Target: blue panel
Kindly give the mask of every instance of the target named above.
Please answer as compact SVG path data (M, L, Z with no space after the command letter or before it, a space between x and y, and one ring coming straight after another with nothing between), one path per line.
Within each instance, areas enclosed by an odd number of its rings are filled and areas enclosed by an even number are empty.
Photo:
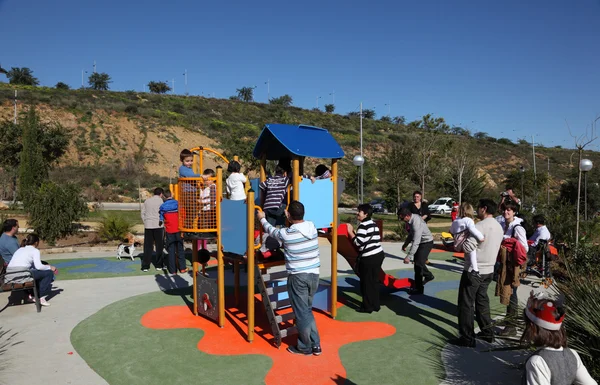
M229 252L241 255L244 255L246 251L247 233L247 206L244 201L235 201L224 199L221 203L221 210L222 242L224 252Z
M303 179L300 184L300 202L304 203L305 211L305 219L313 222L318 229L331 227L333 220L333 183L330 179L318 180L313 183L308 179Z
M257 178L250 180L251 189L255 192L255 205L258 206L260 205L260 198L259 179Z
M289 158L293 155L324 159L340 159L344 157L344 152L332 135L326 129L303 125L267 124L264 128L259 137L253 151L254 157L260 158L264 153L268 160L278 160L284 158Z

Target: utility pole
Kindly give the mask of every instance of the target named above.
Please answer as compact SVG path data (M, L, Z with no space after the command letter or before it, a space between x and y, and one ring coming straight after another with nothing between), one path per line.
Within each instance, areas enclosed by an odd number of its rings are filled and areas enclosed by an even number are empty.
M363 151L363 114L362 101L360 104L360 154L363 158L364 160ZM360 202L362 204L364 200L364 171L362 163L360 167L361 180L360 189L360 193L361 197Z
M534 189L535 193L534 198L534 204L537 204L537 180L536 163L535 150L534 135L532 135L532 146L533 158L534 178Z
M332 93L328 94L332 96L332 104L335 105L335 90L333 90Z
M14 123L16 126L17 122L17 90L15 90L14 105Z
M270 79L268 79L265 83L267 86L268 95L267 102L271 101L270 100Z
M388 103L384 105L388 107L388 117L390 116L391 112L391 104L388 100Z
M175 80L173 77L172 82L172 94L175 94Z
M550 189L549 191L550 183L550 159L548 156L547 161L548 168L547 179L547 204L549 207L550 201Z
M187 74L187 69L185 69L184 72L185 91L186 96L189 95L188 91Z

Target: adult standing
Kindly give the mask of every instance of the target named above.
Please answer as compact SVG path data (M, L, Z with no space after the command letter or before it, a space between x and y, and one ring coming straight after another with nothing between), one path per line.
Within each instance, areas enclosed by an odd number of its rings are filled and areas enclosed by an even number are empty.
M481 332L481 339L492 343L494 339L488 293L488 288L493 279L494 267L503 237L502 226L493 218L498 206L491 199L481 199L477 209L477 215L481 221L475 226L483 235L485 240L479 244L476 251L478 271L473 269L469 260L465 258L463 271L460 282L458 297L458 315L459 337L448 342L455 345L470 347L476 347L474 329L473 308L475 308L475 316Z
M414 256L415 286L410 294L424 294L424 285L428 282L434 279L433 275L428 269L426 265L426 261L430 252L433 247L433 237L424 220L417 214L413 214L408 207L400 209L399 217L410 226L410 230L408 239L412 241L412 245L410 250L405 259L405 263L409 263L406 261ZM402 250L406 251L406 246L403 246Z
M164 189L155 187L153 196L145 201L142 207L141 215L144 225L144 254L142 260L141 270L145 272L149 271L151 260L157 270L162 270L166 268L163 259L163 243L164 233L163 224L160 220L160 207L163 202L163 197ZM156 245L156 256L152 259L154 245Z
M19 224L16 219L7 219L3 222L2 229L2 234L0 237L0 254L4 261L4 265L8 265L12 259L13 255L20 247L19 242L16 236L18 232L18 228Z
M408 203L407 207L411 213L420 216L426 224L431 219L431 215L428 206L428 204L422 201L422 195L421 191L413 191L413 201ZM407 237L402 247L404 250L410 242L410 237ZM403 262L407 264L412 262L412 257L407 260L407 259ZM400 215L401 207L398 211L398 219L401 220ZM407 232L411 232L408 223L406 227ZM428 259L424 262L428 264Z

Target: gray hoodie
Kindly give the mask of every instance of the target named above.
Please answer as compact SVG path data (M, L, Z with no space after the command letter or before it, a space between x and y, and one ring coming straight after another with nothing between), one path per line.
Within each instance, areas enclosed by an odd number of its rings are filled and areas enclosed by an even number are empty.
M407 257L412 258L415 254L420 244L434 241L433 240L433 236L424 220L417 214L412 214L411 218L408 223L410 227L410 231L409 236L412 240L412 245Z

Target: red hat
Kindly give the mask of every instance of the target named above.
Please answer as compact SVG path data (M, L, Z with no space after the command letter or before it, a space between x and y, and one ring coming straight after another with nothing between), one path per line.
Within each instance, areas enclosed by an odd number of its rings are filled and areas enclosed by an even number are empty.
M564 314L557 319L555 317L557 308L555 301L545 298L543 293L539 293L535 296L532 290L525 312L526 316L536 325L545 329L553 331L559 331L565 316ZM540 305L534 309L533 302L534 299L542 300Z

